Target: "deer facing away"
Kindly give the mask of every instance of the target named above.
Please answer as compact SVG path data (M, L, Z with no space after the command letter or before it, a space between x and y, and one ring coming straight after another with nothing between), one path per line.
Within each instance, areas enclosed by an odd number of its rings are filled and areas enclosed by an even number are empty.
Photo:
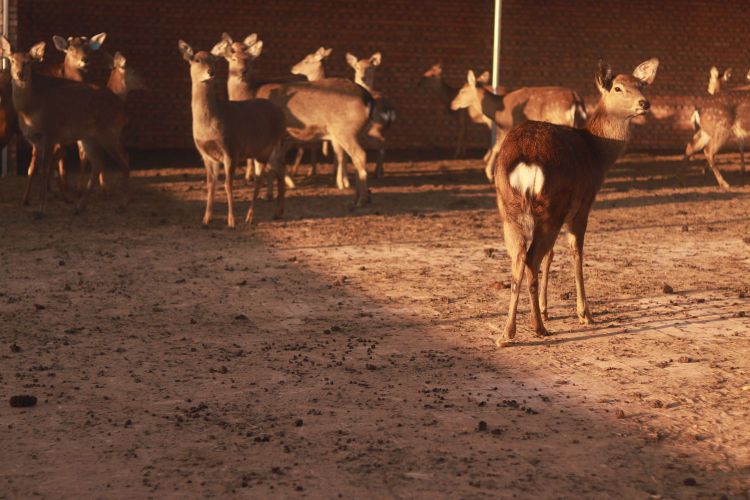
M486 161L485 173L488 179L492 182L495 160L509 131L514 127L528 120L533 120L568 126L581 126L586 118L584 103L573 90L563 87L523 87L502 95L496 95L485 88L477 85L475 74L470 70L467 75L467 81L452 102L451 107L455 110L467 108L475 114L481 114L489 120L493 120L497 127L496 141Z
M104 152L115 160L123 170L123 199L127 204L129 167L127 155L121 141L122 130L127 122L123 101L110 90L89 84L32 74L31 66L44 58L45 43L41 42L32 47L29 52L14 52L6 37L0 37L1 54L10 58L13 83L13 102L19 117L19 126L24 136L37 150L37 163L43 167L45 181L39 213L43 213L46 203L47 183L54 151L56 145L66 145L82 141L83 148L93 165L92 172L85 190L77 202L76 211L82 211L95 178L102 169L103 156Z
M208 225L213 217L213 204L219 169L223 164L228 208L227 225L231 228L235 227L232 184L234 169L240 160L256 160L264 164L273 159L273 169L280 181L276 216L283 216L285 187L283 180L285 164L276 157L286 127L284 115L280 108L266 99L251 99L240 101L228 101L221 98L215 76L215 67L219 57L204 51L195 52L186 42L180 40L177 45L183 57L189 63L192 89L193 139L205 165L207 182L207 198L203 224ZM252 201L246 217L246 222L252 222L260 183L255 182Z
M610 66L600 62L594 81L602 97L584 129L535 121L523 123L509 132L497 159L495 181L498 208L503 222L504 241L512 263L511 295L508 316L502 336L496 341L499 346L511 345L516 333L516 313L521 284L525 274L531 305L531 325L538 336L548 335L542 320L547 314L546 292L555 241L562 227L567 229L575 267L577 314L583 324L593 322L584 289L583 272L583 246L589 213L607 171L622 153L629 139L632 119L648 112L650 105L641 91L654 81L659 61L651 59L640 64L631 75L613 75ZM542 269L541 296L538 281L540 265Z

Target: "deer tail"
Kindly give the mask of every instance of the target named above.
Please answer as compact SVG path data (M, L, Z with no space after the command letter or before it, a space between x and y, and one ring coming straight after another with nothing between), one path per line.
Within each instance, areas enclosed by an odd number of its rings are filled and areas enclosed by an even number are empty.
M696 109L691 116L691 122L693 126L694 132L697 132L701 127L700 118L700 114L698 109Z

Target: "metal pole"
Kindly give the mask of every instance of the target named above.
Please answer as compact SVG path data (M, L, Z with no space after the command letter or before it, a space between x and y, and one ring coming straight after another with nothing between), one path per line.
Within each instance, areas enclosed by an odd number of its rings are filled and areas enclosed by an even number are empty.
M2 34L8 39L9 17L8 11L9 5L9 0L2 0ZM0 176L6 176L8 172L8 147L6 146L2 151L2 156L0 170ZM0 63L0 69L5 72L6 66L6 61L3 56Z
M494 15L493 49L492 76L492 83L493 91L496 92L499 85L499 69L500 47L501 23L502 0L495 0ZM493 146L496 140L496 125L493 119L492 128L492 133L491 140Z

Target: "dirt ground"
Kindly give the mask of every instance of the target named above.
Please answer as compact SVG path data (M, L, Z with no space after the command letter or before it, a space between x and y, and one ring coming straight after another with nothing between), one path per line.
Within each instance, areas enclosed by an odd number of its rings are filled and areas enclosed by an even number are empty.
M0 178L0 476L0 498L178 498L207 497L480 498L749 498L750 474L750 178L738 175L736 155L721 156L733 189L720 192L695 161L685 168L676 157L629 155L610 174L591 216L586 245L586 282L596 325L582 326L576 321L573 271L564 238L560 238L550 286L550 338L536 339L528 327L528 296L521 294L518 346L497 350L493 341L505 319L510 275L493 193L477 160L388 164L386 178L372 182L373 203L363 210L351 210L352 193L335 190L330 175L305 180L289 196L285 221L271 221L273 205L262 203L257 214L258 226L226 230L223 195L210 229L201 228L205 179L201 168L134 171L132 205L118 210L116 198L96 193L86 213L73 217L71 208L55 198L41 221L19 205L24 178ZM9 397L20 394L38 396L33 408L10 408ZM249 188L238 188L238 217L246 211ZM110 172L116 195L119 173Z

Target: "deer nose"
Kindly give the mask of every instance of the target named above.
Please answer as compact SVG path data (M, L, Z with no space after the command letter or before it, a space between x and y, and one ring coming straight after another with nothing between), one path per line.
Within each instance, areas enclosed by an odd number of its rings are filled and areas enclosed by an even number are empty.
M644 110L649 110L650 108L650 102L646 100L640 100L639 103L640 107Z

